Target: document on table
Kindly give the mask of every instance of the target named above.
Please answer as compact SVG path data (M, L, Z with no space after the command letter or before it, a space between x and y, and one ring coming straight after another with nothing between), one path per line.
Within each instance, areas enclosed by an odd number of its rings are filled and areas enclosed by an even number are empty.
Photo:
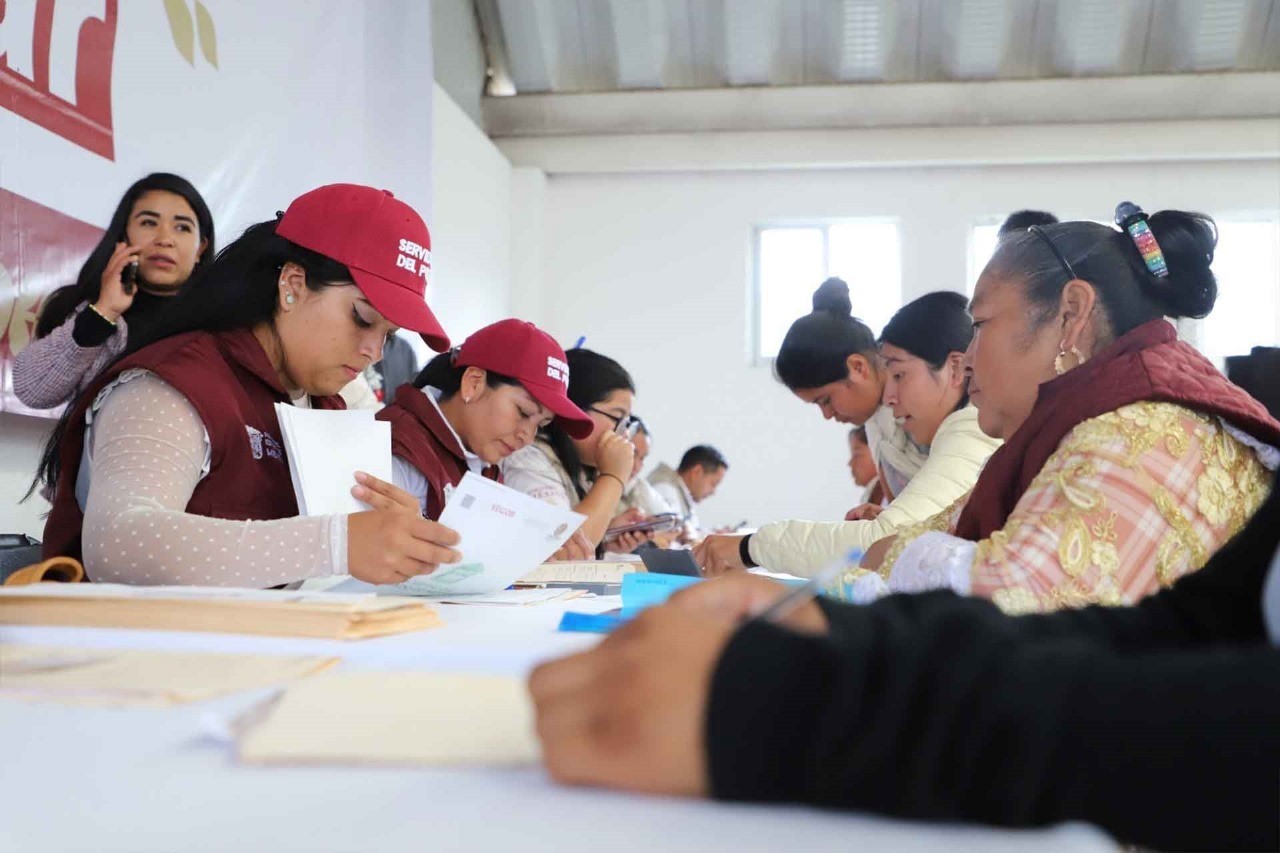
M289 687L274 706L241 732L237 749L242 762L280 764L348 763L365 764L508 766L536 763L539 753L530 698L522 679L507 676L376 671L339 671L310 678Z
M300 515L309 516L356 513L370 508L351 495L355 472L363 471L387 482L393 481L390 423L376 420L371 410L313 410L277 403L275 409L280 426ZM280 452L269 435L250 432L253 454Z
M506 589L486 594L470 594L449 596L439 599L439 604L506 606L525 606L541 604L558 600L567 600L579 597L584 592L577 590L560 588L556 589Z
M164 705L197 701L229 693L278 685L327 669L338 662L338 658L121 649L96 649L8 645L0 647L0 695L75 704L108 705Z
M468 472L457 486L439 518L439 523L459 533L462 559L459 563L439 566L434 572L383 589L398 594L437 596L495 592L504 589L536 567L559 548L586 519L583 515L545 503L493 481Z
M644 565L639 561L625 561L618 559L593 561L559 561L546 563L522 574L519 579L520 584L533 585L551 583L621 583L624 576L631 573L645 571Z

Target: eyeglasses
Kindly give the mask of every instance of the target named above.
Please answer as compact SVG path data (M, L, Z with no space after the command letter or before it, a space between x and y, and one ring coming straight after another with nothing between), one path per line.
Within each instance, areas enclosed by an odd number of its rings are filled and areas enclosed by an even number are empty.
M642 421L637 417L628 414L621 417L595 407L590 407L590 410L607 418L614 423L613 431L618 434L629 439L634 437L642 425Z
M1027 229L1038 237L1047 245L1068 275L1070 280L1074 280L1080 278L1075 273L1069 262L1050 237L1039 225L1033 225Z

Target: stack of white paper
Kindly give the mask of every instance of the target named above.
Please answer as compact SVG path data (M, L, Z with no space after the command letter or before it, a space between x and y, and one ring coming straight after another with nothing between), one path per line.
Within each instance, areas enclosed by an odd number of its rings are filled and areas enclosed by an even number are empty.
M277 403L275 407L283 438L300 515L308 516L352 513L367 510L367 506L350 495L355 484L354 472L363 471L388 482L392 481L391 432L389 423L375 420L371 410L313 410Z
M490 593L505 588L540 564L560 547L587 518L583 515L545 503L515 490L468 472L457 486L439 518L439 523L459 533L462 559L459 563L439 566L432 574L419 576L390 588L404 594L425 595L455 595L473 593Z

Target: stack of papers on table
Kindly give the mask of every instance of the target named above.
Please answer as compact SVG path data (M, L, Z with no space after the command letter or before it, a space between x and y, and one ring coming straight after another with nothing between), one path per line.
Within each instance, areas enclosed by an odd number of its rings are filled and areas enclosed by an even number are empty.
M354 473L363 471L387 482L392 482L391 430L388 422L375 420L372 410L313 410L277 403L275 409L280 426L300 516L346 514L368 510L367 506L351 495L351 490L356 484Z
M44 625L196 631L345 639L356 639L428 629L442 624L437 612L420 600L398 597L203 587L145 587L111 584L74 584L46 583L0 588L0 624Z
M560 561L545 563L520 577L518 583L522 585L564 584L568 583L597 584L619 584L627 574L647 571L641 562L601 560L598 561Z
M525 606L541 604L553 601L573 599L582 595L582 591L570 589L551 589L531 588L529 589L511 589L501 590L493 593L451 596L438 599L441 604L470 605L513 606Z
M530 697L521 678L424 672L341 671L306 679L287 688L276 704L244 727L238 741L239 758L247 763L304 764L329 763L501 766L534 764L539 756Z
M438 521L459 534L461 542L455 547L463 554L460 563L440 566L433 572L387 588L404 594L434 596L497 592L504 589L552 555L585 522L585 516L535 499L523 493L468 472L455 489Z
M235 692L274 686L325 670L338 662L338 658L116 649L96 649L6 645L0 647L0 695L83 704L116 705L163 705L201 700Z

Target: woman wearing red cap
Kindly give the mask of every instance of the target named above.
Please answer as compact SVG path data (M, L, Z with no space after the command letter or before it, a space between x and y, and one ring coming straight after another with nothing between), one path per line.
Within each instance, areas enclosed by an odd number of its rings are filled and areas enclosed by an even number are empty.
M438 351L449 341L424 301L430 262L430 238L424 222L411 208L382 190L341 184L322 187L297 198L279 218L254 225L220 253L205 275L187 288L145 337L130 339L129 348L70 405L46 447L39 476L55 493L45 532L45 556L79 556L93 580L146 584L186 584L266 587L316 576L348 573L376 584L399 581L457 560L455 533L421 517L411 496L366 477L356 494L376 508L351 515L297 517L297 508L274 404L342 409L338 391L381 355L384 341L400 327L417 331Z
M585 438L592 433L593 420L567 398L568 368L564 352L552 337L528 322L508 318L480 329L453 350L434 357L411 384L397 389L394 402L376 416L391 423L395 485L415 496L425 517L437 520L452 491L468 471L501 482L499 462L533 442L538 431L554 422L574 438Z

